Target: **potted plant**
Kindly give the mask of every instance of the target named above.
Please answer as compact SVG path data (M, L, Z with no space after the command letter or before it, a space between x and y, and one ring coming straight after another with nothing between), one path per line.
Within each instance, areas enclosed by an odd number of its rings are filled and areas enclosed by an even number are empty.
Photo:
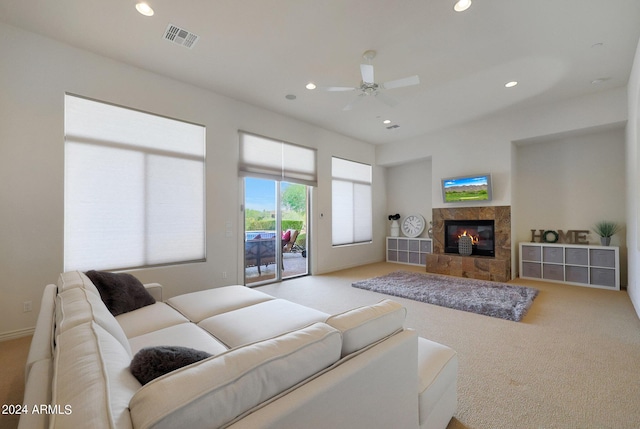
M601 245L606 246L610 245L611 238L614 234L620 230L620 226L618 223L611 221L601 221L595 224L593 229L600 237Z

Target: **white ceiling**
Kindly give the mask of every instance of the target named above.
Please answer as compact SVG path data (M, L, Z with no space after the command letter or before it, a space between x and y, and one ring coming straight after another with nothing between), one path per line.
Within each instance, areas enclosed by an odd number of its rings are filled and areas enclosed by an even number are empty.
M135 0L0 0L0 21L57 39L75 46L256 105L372 143L386 143L409 138L506 109L548 103L626 85L640 34L640 0L475 0L468 12L454 13L452 0L148 0L156 15L145 18L134 9ZM418 74L422 83L416 86L385 91L399 103L393 108L371 97L349 112L341 109L356 98L356 92L331 93L304 89L309 80L320 86L359 86L363 51L370 49L378 51L373 63L378 83ZM162 36L169 22L201 36L192 50L165 41ZM388 119L400 127L389 131L381 120ZM515 79L520 85L506 90L504 84ZM284 97L290 93L298 97L292 101ZM598 78L607 78L600 84L591 83Z

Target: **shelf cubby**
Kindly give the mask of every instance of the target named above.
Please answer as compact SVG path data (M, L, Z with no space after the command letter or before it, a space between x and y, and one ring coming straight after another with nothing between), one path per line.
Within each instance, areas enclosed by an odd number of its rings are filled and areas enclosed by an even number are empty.
M619 248L612 246L580 245L574 244L538 243L520 243L520 277L591 287L616 290L620 290Z
M413 265L419 265L426 266L426 255L432 252L433 245L432 243L432 239L426 238L394 237L387 237L386 246L386 258L387 262L399 263Z

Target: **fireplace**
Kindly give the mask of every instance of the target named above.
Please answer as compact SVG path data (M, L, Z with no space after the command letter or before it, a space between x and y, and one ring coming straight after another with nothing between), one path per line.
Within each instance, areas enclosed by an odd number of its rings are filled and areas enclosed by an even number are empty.
M444 252L458 254L458 241L460 236L467 235L471 237L473 245L472 255L495 257L495 224L494 220L444 220Z
M511 279L512 258L511 231L511 206L484 206L462 207L454 207L433 208L432 216L433 228L433 254L427 254L426 263L426 271L431 273L486 280L505 282ZM479 224L478 219L483 221L488 220L493 221L493 257L473 256L468 257L457 253L457 243L455 249L451 249L452 253L445 253L446 230L445 223L451 220L458 221L468 226L468 230L474 230L473 225ZM478 245L474 249L477 255ZM455 234L454 241L455 241L459 234ZM461 225L456 225L456 229Z

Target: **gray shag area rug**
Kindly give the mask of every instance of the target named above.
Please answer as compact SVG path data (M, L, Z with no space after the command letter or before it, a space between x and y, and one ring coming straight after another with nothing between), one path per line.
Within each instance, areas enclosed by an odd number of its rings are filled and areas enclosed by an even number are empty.
M433 274L425 274L412 272L398 271L382 276L355 282L351 286L358 288L446 307L513 321L520 321L529 309L538 293L538 289L495 282Z

